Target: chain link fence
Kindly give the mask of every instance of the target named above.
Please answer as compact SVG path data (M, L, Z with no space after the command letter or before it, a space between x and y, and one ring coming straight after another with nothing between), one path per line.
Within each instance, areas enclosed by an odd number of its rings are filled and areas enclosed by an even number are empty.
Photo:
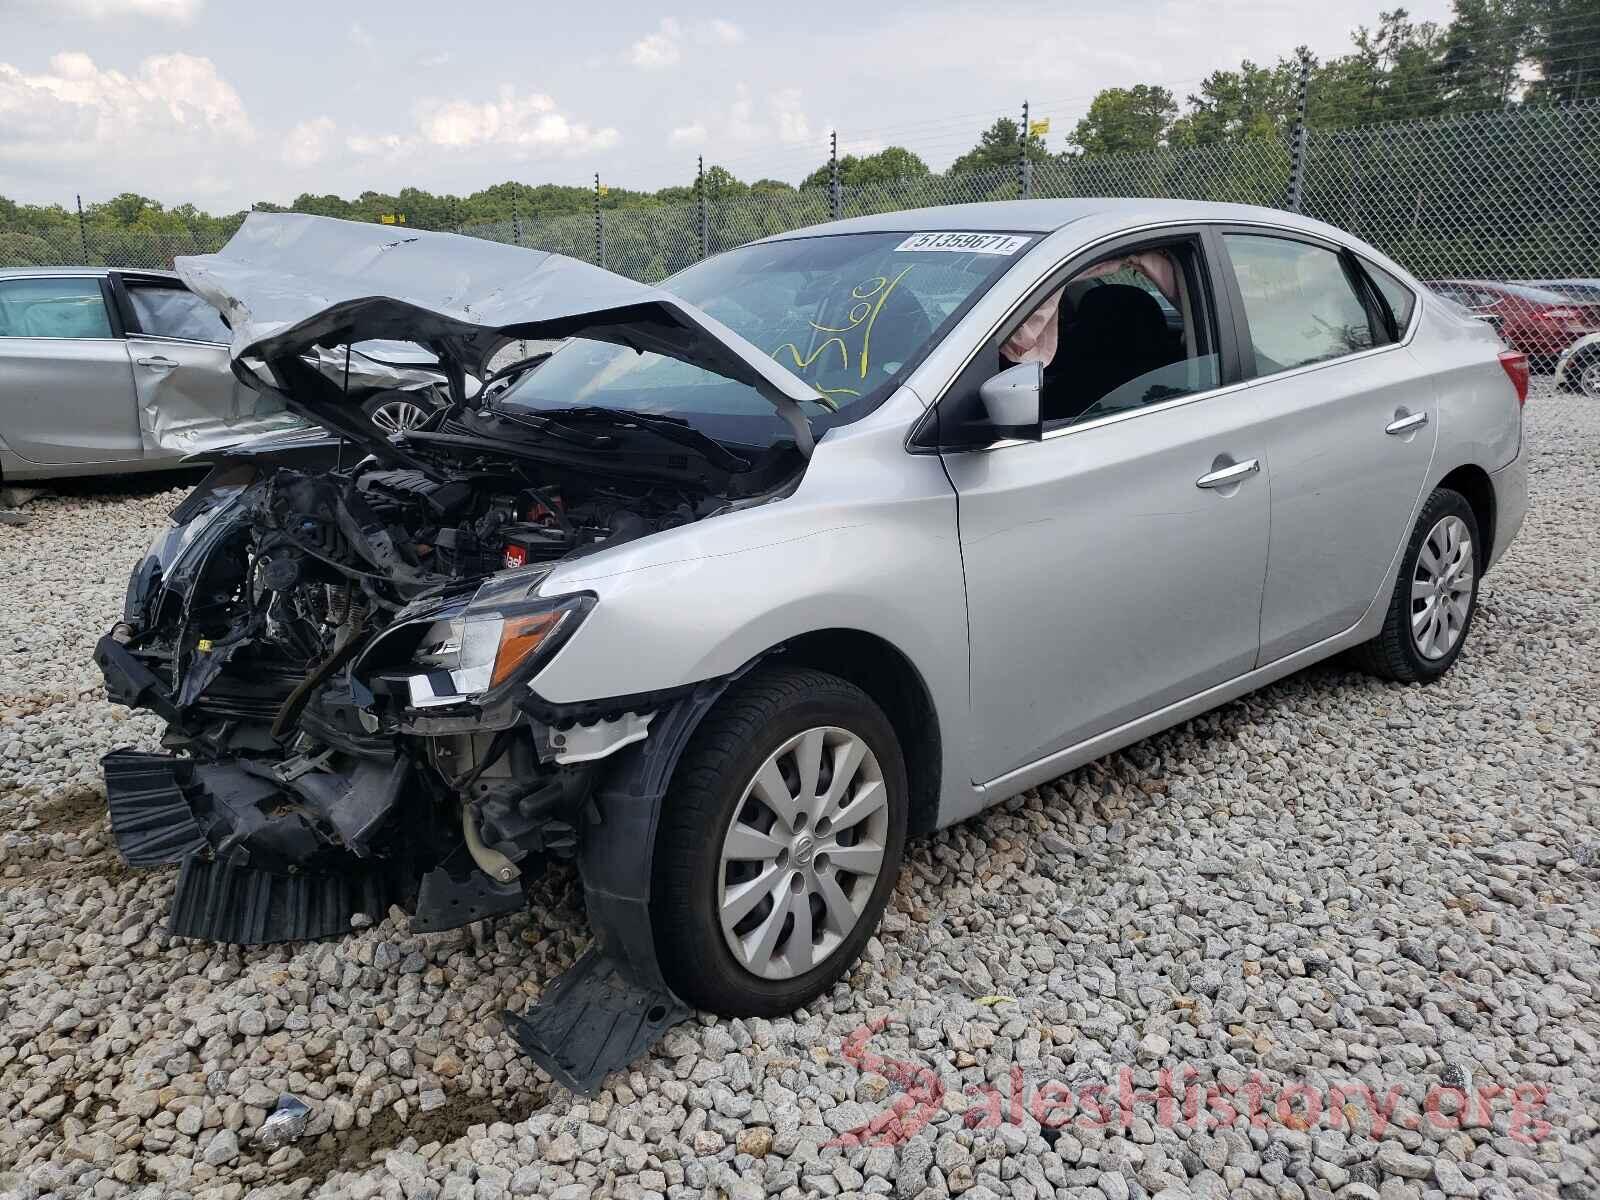
M1378 246L1421 278L1540 279L1600 277L1600 102L1487 113L1379 127L1310 132L1307 147L1303 211Z
M462 234L559 252L644 281L657 281L704 257L762 237L844 217L904 209L991 200L1109 196L1169 197L1283 207L1297 184L1301 211L1361 236L1425 279L1470 277L1500 279L1600 277L1600 100L1374 126L1305 131L1298 163L1288 138L1246 140L1192 148L1038 161L1018 167L966 174L932 174L863 186L758 189L681 204L615 208L462 227ZM72 228L45 235L0 231L0 265L90 264L166 268L176 255L214 251L227 239Z
M231 237L237 226L211 236L183 233L155 233L134 229L108 231L91 228L83 229L73 225L39 233L0 229L0 267L78 265L157 269L170 269L176 256L214 252Z

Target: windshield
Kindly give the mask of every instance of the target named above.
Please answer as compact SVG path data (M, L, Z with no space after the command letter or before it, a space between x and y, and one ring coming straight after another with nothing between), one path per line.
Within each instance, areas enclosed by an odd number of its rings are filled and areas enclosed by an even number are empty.
M910 234L900 232L822 236L743 246L689 268L660 285L719 320L817 389L819 399L802 405L815 433L864 415L884 399L955 321L1034 240L1030 234ZM716 439L760 447L792 434L770 403L750 387L675 359L581 338L570 341L506 392L499 403L543 412L587 406L650 412L679 418Z

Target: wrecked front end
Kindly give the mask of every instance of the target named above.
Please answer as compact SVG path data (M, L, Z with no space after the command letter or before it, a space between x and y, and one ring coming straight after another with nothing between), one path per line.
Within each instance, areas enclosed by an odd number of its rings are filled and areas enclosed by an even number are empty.
M307 475L295 470L234 468L186 502L185 520L161 538L131 580L124 617L95 650L113 701L153 710L167 721L166 756L119 751L105 761L113 829L130 864L182 863L171 928L175 934L248 944L319 937L347 931L358 913L380 918L391 903L410 909L417 930L444 929L523 906L523 889L553 854L570 857L590 769L559 747L567 736L517 707L528 678L582 619L586 598L541 599L538 569L484 578L504 558L503 532L491 549L479 548L479 531L508 526L513 496L476 500L465 487L453 503L423 478L379 469ZM413 564L421 536L430 539L427 569Z
M169 928L176 935L251 945L335 936L400 906L416 931L439 931L526 907L528 887L556 860L577 864L596 943L526 1018L507 1018L520 1045L562 1082L584 1091L685 1013L660 977L648 921L650 864L658 806L677 753L723 685L712 680L667 693L553 706L531 684L595 606L590 592L542 593L553 566L782 494L804 465L798 443L746 459L648 415L601 423L581 412L565 425L496 407L493 392L516 381L483 370L489 357L519 335L583 333L628 347L667 345L678 328L692 362L738 376L727 346L707 349L705 321L640 287L574 263L556 269L612 304L587 315L571 300L525 299L529 318L508 328L477 325L488 300L380 297L361 275L284 282L285 260L393 263L409 253L423 281L444 273L427 257L454 249L437 241L380 246L387 259L332 254L342 244L392 236L335 222L249 222L241 254L210 256L184 278L232 317L237 373L281 393L288 407L323 425L336 448L332 464L268 452L229 456L181 505L131 576L123 614L94 651L112 702L156 712L167 724L160 754L119 749L104 760L111 826L131 866L179 865ZM386 435L351 414L341 384L303 363L306 351L401 335L436 352L451 382L452 404L434 429ZM480 286L502 304L521 279L495 259ZM462 381L475 370L492 381L468 403ZM557 257L517 250L534 277Z
M335 936L401 907L416 931L438 931L525 908L528 888L556 860L578 865L603 947L579 973L600 1004L592 1019L613 1030L623 1001L644 1043L683 1013L660 981L648 935L648 861L656 804L676 746L671 730L704 707L696 691L562 707L544 703L529 681L584 621L594 602L590 593L540 594L551 564L702 517L722 500L655 484L583 480L483 453L428 457L425 471L388 468L368 458L351 468L310 472L269 463L221 465L183 504L132 575L122 616L95 650L111 701L156 712L167 722L162 753L117 750L103 760L113 834L131 866L179 865L168 928L175 935L251 945ZM572 1054L570 1001L556 1030L522 1030L524 1049ZM556 1057L539 1060L575 1087L587 1078L582 1069L563 1077Z

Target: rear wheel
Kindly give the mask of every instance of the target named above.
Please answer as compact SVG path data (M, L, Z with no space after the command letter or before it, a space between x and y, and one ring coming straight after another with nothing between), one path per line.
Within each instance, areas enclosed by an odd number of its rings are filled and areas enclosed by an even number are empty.
M864 692L840 678L808 669L775 668L758 671L734 686L698 728L668 790L656 843L652 886L654 931L661 968L676 993L696 1007L724 1014L772 1016L786 1013L820 995L848 969L876 928L898 874L906 828L908 785L901 751L887 718Z
M1356 662L1372 674L1402 682L1429 682L1442 676L1460 655L1475 615L1478 580L1482 565L1480 532L1472 509L1463 495L1443 487L1432 492L1422 509L1403 558L1382 631L1375 639L1355 649Z

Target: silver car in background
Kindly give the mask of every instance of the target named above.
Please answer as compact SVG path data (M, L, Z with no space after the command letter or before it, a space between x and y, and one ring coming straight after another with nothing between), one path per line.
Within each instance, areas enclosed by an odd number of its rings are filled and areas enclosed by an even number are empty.
M1175 201L1077 199L968 205L861 217L740 246L652 288L543 251L301 217L253 215L222 254L179 262L186 281L236 321L233 350L293 410L357 443L368 457L316 475L258 463L221 469L186 501L130 582L127 611L96 649L112 698L163 715L172 756L118 752L105 760L112 826L130 863L181 862L172 932L244 943L331 935L392 902L411 907L413 930L445 927L526 905L522 886L554 859L576 863L596 941L510 1028L525 1051L569 1086L591 1089L692 1006L728 1014L788 1013L834 985L871 937L897 879L905 838L961 820L1039 783L1342 651L1383 679L1428 684L1452 668L1470 635L1480 581L1518 533L1528 498L1521 432L1528 362L1372 247L1319 222L1276 210ZM381 438L357 426L340 391L300 364L308 346L400 336L435 347L459 380L518 338L569 338L549 358L495 372L471 399L458 384L439 427Z
M71 476L118 474L177 467L187 455L201 457L256 436L304 427L305 421L236 377L228 351L229 332L216 310L171 272L63 267L0 270L0 481L19 482ZM387 432L426 424L441 407L435 394L442 379L435 360L417 346L395 342L368 342L351 354L311 350L324 372L341 380L360 399L364 415Z
M244 385L233 375L227 349L228 333L216 311L170 273L82 268L31 268L0 271L0 479L10 481L171 468L190 453L304 423L276 402Z

